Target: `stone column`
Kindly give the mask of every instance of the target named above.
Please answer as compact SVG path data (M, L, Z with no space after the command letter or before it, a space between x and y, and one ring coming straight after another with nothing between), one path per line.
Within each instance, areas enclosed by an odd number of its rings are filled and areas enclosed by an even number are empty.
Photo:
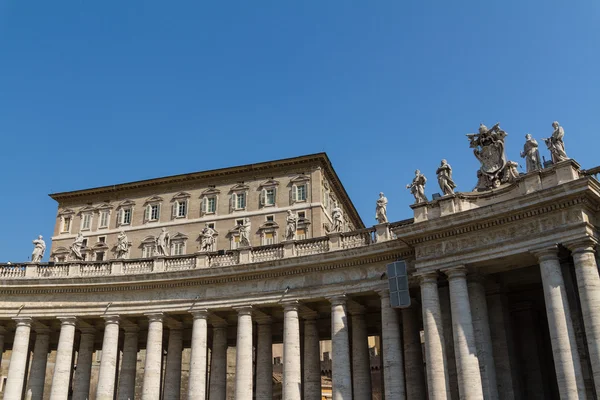
M76 317L64 317L59 319L61 322L61 327L56 355L55 365L50 395L50 400L64 400L68 398L69 386L71 375L72 362L75 333Z
M443 341L446 366L446 374L448 382L448 396L450 400L459 400L458 380L454 347L453 336L453 325L451 312L449 286L445 285L438 288L441 316L442 314L442 324L444 335L444 343Z
M142 389L142 400L159 400L160 396L162 363L163 324L163 313L153 313L151 314L145 314L149 320L148 334L147 338L145 367L144 371Z
M4 399L20 399L22 395L27 363L29 356L29 343L32 319L28 317L19 317L14 319L16 323L16 327L10 363L8 371L6 384L4 390Z
M271 317L262 317L257 319L258 326L257 333L256 369L256 400L271 400L273 396L273 385L272 381L273 373L272 344L272 334Z
M576 345L572 321L559 260L556 248L550 248L535 253L539 261L540 265L544 296L552 346L556 373L560 396L562 399L581 398L585 397L585 390L578 350Z
M42 400L43 398L46 369L49 345L49 336L50 330L47 328L42 328L40 329L36 329L36 335L34 347L33 359L31 365L28 383L28 391L31 390L31 400Z
M283 386L282 391L284 400L300 400L302 395L302 388L300 338L300 329L297 303L293 303L284 305L284 319L283 368Z
M2 359L2 355L4 351L4 335L6 334L6 330L4 326L0 326L0 365L1 367Z
M102 354L98 378L98 382L96 390L96 400L113 400L115 393L115 379L117 367L117 358L119 339L119 316L105 316L105 326L103 339Z
M402 309L402 321L405 369L406 389L406 396L407 400L425 400L427 397L424 372L424 363L421 343L420 328L418 313L419 306L415 299L411 299L411 307Z
M384 382L385 397L388 399L398 397L402 399L406 397L404 373L404 364L401 340L401 328L399 315L397 310L391 307L390 303L389 292L386 290L379 293L381 298L382 344L382 363Z
M207 323L208 313L205 309L192 312L193 318L192 338L189 375L188 396L188 400L202 400L206 399L206 393L207 357L208 353L207 348ZM173 399L178 400L178 397Z
M349 340L348 323L346 309L346 296L339 296L330 299L332 307L331 317L332 355L332 400L352 400L352 395L351 369Z
M449 394L448 387L448 378L446 374L446 361L444 347L444 336L439 298L437 278L437 273L434 272L420 276L424 332L426 357L427 379L427 385L430 400L447 400Z
M495 365L491 337L485 288L483 282L483 277L477 275L469 276L468 287L468 293L472 315L473 328L475 337L475 341L484 397L485 400L498 400L498 395Z
M125 333L124 338L123 350L118 391L118 400L133 400L135 397L135 388L136 372L138 349L138 337L139 327L132 325L124 326Z
M372 394L370 360L369 351L367 326L363 309L351 311L352 345L352 368L353 400L371 400Z
M176 326L170 326L168 343L163 394L163 400L180 400L181 390L182 350L183 352L182 333L181 323ZM206 378L206 371L201 378L203 381L194 381L191 379L193 372L191 367L195 367L193 358L191 358L190 371L190 386L203 383ZM200 392L197 386L194 390L195 396L191 397L205 399L205 391ZM193 347L195 343L192 343L192 357L195 356ZM187 394L194 393L190 389Z
M575 268L578 289L587 342L588 349L596 393L600 396L600 278L594 252L594 248L595 244L590 237L586 239L570 245Z
M252 311L251 307L238 308L237 344L236 345L236 365L235 388L235 400L251 400L253 395L253 343Z
M499 292L495 292L487 296L487 301L491 339L495 363L498 393L501 400L515 400L515 395L513 377L513 367L511 364L511 353L512 333L510 319L508 313L506 294Z
M92 360L94 348L95 332L95 328L80 328L80 340L77 361L77 367L74 374L73 381L73 400L85 400L89 399L91 370L92 364Z
M444 271L448 277L453 327L454 346L457 370L459 391L461 399L483 399L483 393L473 326L466 275L467 271L464 266L461 266Z
M319 334L317 324L317 313L305 316L304 325L304 400L321 400L321 375L320 352L320 347Z
M210 381L209 400L226 400L226 394L227 362L227 327L224 323L216 324L213 323L213 334L211 358L210 377Z

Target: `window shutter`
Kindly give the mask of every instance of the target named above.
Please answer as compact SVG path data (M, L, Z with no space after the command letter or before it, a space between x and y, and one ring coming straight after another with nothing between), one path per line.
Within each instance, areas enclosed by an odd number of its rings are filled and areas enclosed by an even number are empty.
M208 202L207 197L203 197L201 201L201 212L202 214L206 214L207 212L207 204Z
M305 185L305 197L306 201L309 201L309 182L306 182Z
M157 220L161 219L160 218L161 210L161 204L158 204L158 211Z
M176 218L178 215L178 201L177 201L172 204L172 218Z
M295 184L292 186L291 197L291 203L295 203L293 202L297 201L297 186Z
M230 199L230 211L231 211L235 210L236 206L237 195L234 193L233 193Z
M262 189L261 192L259 202L260 202L260 206L264 206L266 203L266 189Z
M148 221L150 217L150 205L148 205L145 207L144 218L144 222Z
M119 209L117 215L117 226L121 225L122 224L123 216L123 209Z
M277 188L275 187L273 187L273 205L276 205L277 203Z

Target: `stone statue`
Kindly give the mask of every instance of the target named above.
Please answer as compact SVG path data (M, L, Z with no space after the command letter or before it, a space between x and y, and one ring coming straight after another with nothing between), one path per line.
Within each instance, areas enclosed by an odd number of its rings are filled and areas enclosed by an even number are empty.
M76 237L70 248L72 253L74 256L76 260L83 260L83 255L81 254L81 250L83 246L83 242L84 238L80 231Z
M239 226L240 242L240 246L250 246L250 232L251 224L249 218L245 218L243 224Z
M504 177L503 183L507 182L511 183L515 181L519 178L519 173L517 169L518 165L518 163L513 161L508 161L507 164L506 171Z
M117 238L116 253L116 258L119 259L123 259L127 255L130 245L130 244L126 235L124 231L121 231L118 236Z
M565 149L564 140L564 130L556 120L552 124L554 130L550 138L543 138L548 148L551 153L553 163L557 163L568 159Z
M387 205L388 201L383 192L379 192L379 199L377 199L376 204L376 220L377 220L379 224L387 223L388 222L387 215Z
M200 235L201 237L201 251L215 251L214 247L215 241L216 231L207 224L206 224Z
M438 180L439 185L443 195L453 195L456 185L453 180L452 175L452 169L445 159L441 160L441 164L438 168L436 172Z
M524 146L524 150L520 154L522 158L525 158L526 162L526 171L527 173L539 170L543 169L542 168L541 160L538 148L538 144L536 140L532 138L531 134L525 134L526 141Z
M286 224L286 229L285 234L284 236L285 240L294 240L296 235L297 225L297 221L298 219L296 214L295 214L290 210L287 211Z
M162 228L160 233L156 239L156 254L160 256L168 256L169 254L170 242L170 237L169 232L165 229L167 228Z
M343 232L344 230L344 218L342 209L339 206L337 202L336 203L332 211L333 227L333 232Z
M413 180L410 184L406 185L406 188L409 189L415 198L415 204L426 202L428 201L424 192L425 186L427 180L425 176L420 173L420 169L415 171L415 176Z
M46 245L44 240L42 236L41 235L35 240L33 240L34 248L31 259L32 264L33 263L40 263L44 255L46 249Z

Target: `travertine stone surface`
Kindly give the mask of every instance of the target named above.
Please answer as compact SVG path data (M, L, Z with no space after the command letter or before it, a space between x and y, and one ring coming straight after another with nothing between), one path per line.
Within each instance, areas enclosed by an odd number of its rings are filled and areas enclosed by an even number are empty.
M272 328L270 318L257 319L257 342L256 365L256 400L271 400L273 397L273 370L272 347Z
M424 362L421 342L419 316L420 306L415 299L412 299L410 308L401 309L402 316L403 338L405 371L406 383L406 392L407 400L425 400L427 397L424 372Z
M223 325L213 326L213 334L211 358L209 399L214 400L226 400L227 360L227 327Z
M450 302L449 286L445 285L438 288L438 291L440 303L440 309L442 316L442 323L444 335L444 349L446 365L446 373L448 381L449 398L452 400L459 400L458 384L458 380L452 330L453 332L453 326Z
M28 382L28 390L31 390L31 400L42 400L44 391L46 370L48 356L49 342L49 329L45 328L46 329L36 329L36 335L33 355Z
M535 253L539 260L547 315L554 358L554 362L560 395L564 399L585 399L585 391L578 351L576 345L570 312L563 278L556 248L551 248Z
M304 388L304 400L321 400L321 379L320 356L320 351L319 334L317 326L316 315L313 315L309 317L305 317L304 324Z
M127 326L125 329L123 349L123 353L121 363L120 375L118 391L118 400L127 400L135 398L135 389L136 371L138 348L138 334L139 328L136 326Z
M162 356L163 348L162 344L163 336L163 313L146 314L149 321L148 330L147 343L142 390L142 400L160 400L160 390L162 363Z
M504 400L515 400L513 376L513 368L510 357L511 351L510 343L512 336L511 324L506 303L507 299L504 293L499 292L488 295L487 300L491 340L493 351L499 399Z
M6 384L4 390L4 399L20 399L22 394L26 370L27 360L29 353L29 343L32 319L27 317L14 318L16 325L16 330Z
M353 400L371 400L372 396L371 376L367 327L364 313L362 310L357 312L352 311L351 317L352 339L352 368Z
M94 349L95 329L91 328L81 328L80 340L77 358L77 367L74 373L73 384L73 400L87 400L90 395L90 380L92 365L92 358Z
M449 394L448 385L448 378L446 372L446 363L444 347L444 334L442 322L437 280L437 273L432 273L420 276L420 282L422 302L423 322L425 341L427 376L427 385L430 400L447 400Z
M75 335L76 317L66 317L64 318L59 318L61 322L61 326L57 351L50 395L50 400L63 400L68 398L69 386L71 375L73 348Z
M102 355L96 395L96 400L113 400L115 392L115 376L117 368L117 358L119 339L119 316L108 316L104 318L105 320L105 325L102 349Z
M389 291L380 291L381 301L382 339L382 362L384 373L385 398L405 398L404 364L401 340L401 333L400 318L396 309L390 306Z
M483 282L483 277L475 275L469 277L468 284L468 292L471 308L474 333L481 378L483 389L484 399L489 400L498 400L498 395L495 365L488 315L488 311L485 288Z
M206 383L208 346L208 330L207 323L208 313L204 310L193 312L193 317L192 338L189 377L188 392L187 396L188 400L199 400L205 398L207 381ZM177 365L179 376L179 381L181 378L181 356ZM181 354L181 337L179 337L178 346L179 354ZM179 399L179 396L173 396L174 400ZM178 333L181 334L181 329ZM174 364L173 369L176 368Z
M298 312L298 303L294 304L286 304L284 307L284 329L283 360L284 365L283 374L283 399L288 400L300 400L302 395L301 366L300 337L300 328Z
M238 310L237 342L236 349L236 362L235 385L235 400L251 400L253 395L253 338L252 311L250 307L239 308Z
M345 296L341 296L330 299L332 309L331 313L332 359L332 400L352 400L351 370L348 318L346 310L346 300Z
M164 387L163 400L180 400L181 384L182 356L183 345L182 340L182 331L180 327L169 328L169 336L167 348L167 357L165 371ZM201 384L206 380L206 372L204 371L200 381L197 383ZM199 393L205 393L205 389L202 385L198 390ZM192 347L192 363L195 361L194 347ZM191 364L190 367L190 376L193 371L195 364ZM206 364L206 358L204 358L204 364Z

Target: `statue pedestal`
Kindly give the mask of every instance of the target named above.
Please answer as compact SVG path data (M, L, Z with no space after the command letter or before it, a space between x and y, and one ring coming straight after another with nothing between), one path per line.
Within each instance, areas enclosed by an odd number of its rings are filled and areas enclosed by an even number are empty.
M165 258L163 257L155 257L154 259L153 272L161 272L165 271Z
M330 250L335 250L340 249L342 248L341 237L341 233L339 232L335 232L331 233L327 233L328 238L329 236Z
M250 258L251 252L251 248L249 247L241 247L243 248L239 248L239 263L242 264L246 264L251 262Z
M438 200L439 204L440 212L440 216L443 216L453 214L456 212L456 195L446 195Z
M555 175L557 180L557 184L561 184L567 182L578 179L580 174L579 173L581 167L574 159L569 159L556 164L551 168L555 171Z
M205 268L209 267L208 262L208 254L205 252L196 252L196 268L198 269Z
M123 264L122 260L116 260L111 262L111 275L118 275L123 273Z
M296 254L294 254L295 245L294 241L288 240L283 242L283 257L286 258L292 257Z
M426 221L429 219L428 216L428 204L430 203L416 203L409 206L413 209L414 215L414 222L416 223Z
M391 236L389 228L390 223L381 223L383 224L378 224L374 226L375 230L375 234L376 240L377 243L387 241L391 239Z

